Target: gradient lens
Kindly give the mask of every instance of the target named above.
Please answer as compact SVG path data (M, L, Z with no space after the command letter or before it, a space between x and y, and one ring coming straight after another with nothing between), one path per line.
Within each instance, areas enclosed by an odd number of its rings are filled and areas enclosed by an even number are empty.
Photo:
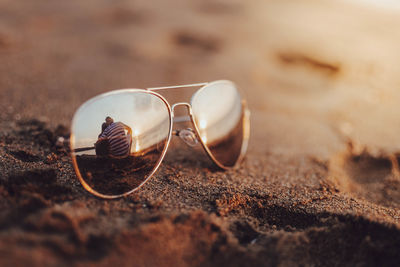
M92 193L102 196L115 197L128 193L137 188L151 176L161 161L167 145L171 126L170 112L166 103L158 96L149 92L138 90L120 90L95 97L81 106L74 116L72 127L71 142L72 155L76 172L83 186Z
M214 159L221 165L225 167L233 167L247 147L248 124L246 120L246 114L247 110L242 106L242 99L237 89L234 84L228 81L218 81L210 84L199 90L193 97L191 102L192 106L194 119L200 135L201 139L208 149Z

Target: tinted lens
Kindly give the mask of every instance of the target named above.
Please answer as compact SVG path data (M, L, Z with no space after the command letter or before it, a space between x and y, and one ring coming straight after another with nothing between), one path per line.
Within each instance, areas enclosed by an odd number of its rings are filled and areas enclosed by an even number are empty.
M78 176L85 188L94 193L99 193L106 196L117 196L130 192L139 186L151 175L162 159L168 140L170 129L170 114L167 104L159 97L151 93L137 90L122 90L99 96L90 100L80 107L73 119L71 142L72 155Z
M202 140L206 145L212 155L218 163L226 167L232 167L236 163L247 144L246 133L247 124L245 121L245 111L242 106L241 96L233 83L226 81L219 81L210 84L198 91L192 98L192 106L195 122Z

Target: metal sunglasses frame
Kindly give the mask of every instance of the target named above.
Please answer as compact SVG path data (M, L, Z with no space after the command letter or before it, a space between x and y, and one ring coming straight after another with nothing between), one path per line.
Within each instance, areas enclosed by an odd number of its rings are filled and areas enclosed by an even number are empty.
M155 173L159 168L167 152L173 133L174 118L180 119L182 117L174 117L174 110L178 106L184 106L187 108L189 115L189 120L194 127L194 133L197 139L208 156L216 165L218 167L224 170L234 169L242 160L247 150L250 134L250 112L246 100L241 97L241 101L243 113L243 137L240 155L233 166L225 166L217 160L200 136L199 128L195 120L192 109L192 101L194 96L201 91L210 86L216 85L220 83L228 83L241 93L240 91L233 82L226 80L217 80L219 81L192 84L161 87L155 87L143 89L123 89L115 90L101 94L92 98L83 104L80 108L100 98L106 97L113 94L123 92L144 92L155 96L161 99L166 106L168 111L170 125L167 140L163 150L154 168L143 182L135 188L125 193L116 195L106 195L98 192L93 189L86 183L81 174L74 153L73 133L72 132L69 144L71 152L72 163L78 178L80 182L86 190L98 197L106 199L114 199L124 197L133 193L141 188ZM184 102L180 102L176 103L171 106L167 100L160 94L155 91L179 88L189 88L191 87L201 87L192 95L190 103ZM187 120L178 120L182 122ZM74 121L73 119L72 125L74 125Z

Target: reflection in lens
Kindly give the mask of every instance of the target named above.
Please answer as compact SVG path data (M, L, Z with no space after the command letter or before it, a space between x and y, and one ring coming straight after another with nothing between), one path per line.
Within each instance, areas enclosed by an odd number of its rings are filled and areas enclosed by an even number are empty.
M241 155L244 138L244 112L240 95L237 89L231 82L225 81L219 81L206 86L196 93L191 100L194 118L201 138L208 148L215 159L221 164L226 167L233 167Z
M153 94L137 90L122 90L99 96L85 103L77 112L74 117L72 128L71 142L72 154L78 174L84 186L103 195L112 196L124 194L133 190L143 183L153 171L160 161L168 139L170 128L170 114L167 106L162 99Z

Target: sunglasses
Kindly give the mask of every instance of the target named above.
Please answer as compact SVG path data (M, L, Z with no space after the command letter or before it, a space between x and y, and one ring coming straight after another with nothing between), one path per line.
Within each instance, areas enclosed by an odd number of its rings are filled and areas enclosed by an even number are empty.
M76 112L73 118L71 130L70 146L73 165L77 175L83 187L91 193L99 197L109 199L123 197L136 191L148 181L158 169L165 156L172 136L178 136L189 146L201 145L211 160L221 169L230 169L237 165L243 157L247 149L250 129L249 112L246 102L241 96L235 84L229 81L223 80L207 83L140 89L121 89L99 95L85 102ZM164 97L157 92L168 89L200 87L191 97L190 103L180 102L170 105ZM174 110L180 106L186 107L188 116L174 116ZM179 123L183 122L191 124L192 128L173 130L173 123Z

